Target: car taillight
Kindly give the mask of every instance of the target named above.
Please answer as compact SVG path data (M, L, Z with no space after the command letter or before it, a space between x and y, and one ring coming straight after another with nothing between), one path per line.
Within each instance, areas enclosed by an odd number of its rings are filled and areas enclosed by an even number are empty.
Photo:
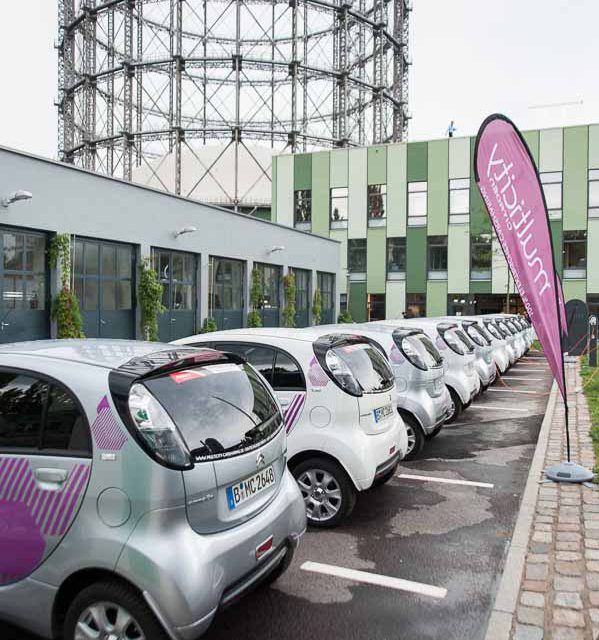
M325 360L326 366L328 370L333 377L335 382L345 391L350 394L356 396L362 396L362 389L346 362L332 350L326 352Z
M411 364L419 369L426 371L428 368L422 356L417 350L411 343L408 337L403 338L400 344L400 349L406 358Z
M134 423L144 441L154 455L171 468L180 469L187 469L193 466L190 453L179 432L169 415L158 401L143 384L136 383L131 387L129 395L129 410Z
M450 349L459 355L464 355L464 350L461 342L458 337L448 331L444 331L441 337Z

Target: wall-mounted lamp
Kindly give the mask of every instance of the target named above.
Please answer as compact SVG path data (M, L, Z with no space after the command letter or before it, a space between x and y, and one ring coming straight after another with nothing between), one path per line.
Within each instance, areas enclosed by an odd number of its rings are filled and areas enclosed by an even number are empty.
M197 228L193 226L187 226L180 229L174 233L174 237L177 238L182 235L197 232Z
M27 191L19 190L5 197L0 200L0 207L6 209L9 205L18 201L24 200L28 200L32 198L32 193Z
M273 246L269 251L268 253L274 253L286 250L284 246Z

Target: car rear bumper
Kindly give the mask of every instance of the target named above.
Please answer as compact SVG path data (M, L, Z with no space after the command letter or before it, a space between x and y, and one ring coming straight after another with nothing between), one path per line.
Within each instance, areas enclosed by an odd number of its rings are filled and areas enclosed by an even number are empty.
M426 434L430 434L437 427L445 421L451 414L453 410L451 398L444 384L441 394L437 396L432 397L425 387L413 388L409 387L406 393L398 398L398 406L399 408L412 414L416 419Z
M305 506L297 485L290 473L286 472L277 495L270 504L248 522L223 532L205 535L197 534L188 523L184 506L150 512L141 518L123 551L116 570L141 590L172 638L186 640L196 638L206 630L217 610L244 595L277 566L281 549L296 546L306 527ZM255 549L271 537L273 550L257 561Z

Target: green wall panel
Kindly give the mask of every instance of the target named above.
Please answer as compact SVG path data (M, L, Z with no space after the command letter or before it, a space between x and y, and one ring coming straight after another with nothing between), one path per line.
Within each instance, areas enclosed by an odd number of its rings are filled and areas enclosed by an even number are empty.
M386 232L384 228L373 228L368 230L367 239L367 289L368 293L385 293L386 287Z
M564 128L564 163L563 186L563 230L582 230L587 228L587 181L588 159L588 127L581 126Z
M355 322L367 322L367 290L365 281L359 283L350 283L349 307L352 317Z
M426 293L427 269L427 237L426 228L422 227L412 227L407 229L407 256L406 279L407 293Z
M475 180L473 171L470 178L470 231L472 235L487 233L491 233L492 225L487 211ZM471 138L471 157L474 158L475 138Z
M448 235L448 290L452 293L469 293L470 268L470 242L469 225L465 224L453 224L449 226Z
M562 225L562 220L550 221L550 225L552 240L554 255L555 267L557 272L561 277L562 271L562 249L563 251L562 242L563 238Z
M581 300L586 303L586 280L564 280L563 283L564 296L566 304L570 300L577 299Z
M277 192L277 157L272 157L271 182L271 220L276 221Z
M312 154L296 154L294 157L294 190L307 189L312 189Z
M448 226L449 195L448 191L449 169L449 140L441 140L428 143L428 204L427 227L428 235L446 235Z
M428 163L427 159L428 151L428 142L419 142L417 143L408 143L407 148L407 178L408 182L426 181L428 173Z
M539 172L545 172L562 171L563 165L563 131L560 127L555 129L549 129L540 131L539 138Z
M533 156L535 163L538 168L539 162L539 130L535 130L531 131L527 131L521 132Z
M589 162L589 169L599 169L599 125L589 125L589 152L588 156Z
M588 293L599 294L599 252L597 249L599 246L599 219L589 219L588 224L587 247L593 247L593 250L587 251L587 287Z
M387 235L390 237L402 237L406 236L407 218L407 144L393 144L388 146L387 157Z
M378 146L373 146L368 148L368 184L387 184L387 148L383 144Z
M329 237L329 152L319 152L312 155L312 176L311 180L312 186L312 233Z
M348 183L348 149L339 149L330 151L330 183L331 188L342 187L347 187Z
M470 294L492 294L492 280L471 280L470 283Z
M451 138L449 141L449 179L463 179L471 176L471 145L470 138L464 137L462 138Z
M427 284L426 307L426 315L429 317L443 316L447 314L447 300L448 290L446 281L441 281L429 280Z

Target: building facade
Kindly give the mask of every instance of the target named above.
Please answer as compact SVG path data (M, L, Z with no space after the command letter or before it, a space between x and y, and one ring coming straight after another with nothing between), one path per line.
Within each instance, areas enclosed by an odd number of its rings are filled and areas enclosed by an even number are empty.
M322 321L332 321L336 314L340 244L335 241L205 204L0 147L0 200L21 189L32 193L32 198L0 208L0 240L2 244L0 283L0 342L47 338L54 333L49 310L59 287L59 274L49 266L48 250L53 235L67 232L71 237L73 270L72 283L78 295L86 337L141 338L137 297L138 267L142 259L149 258L162 283L164 312L159 318L160 339L167 341L199 332L206 318L213 318L219 328L244 327L249 309L251 273L255 268L260 276L262 295L260 310L264 326L279 326L285 302L283 276L291 270L296 274L296 325L312 324L312 301L316 286L322 288Z
M348 307L355 321L425 315L519 311L523 310L475 182L473 169L474 137L465 137L278 156L273 165L273 221L337 240L342 243L339 290L341 308ZM577 299L587 302L592 310L599 310L599 251L592 251L599 243L599 124L523 132L537 164L548 204L556 267L562 279L566 301Z

